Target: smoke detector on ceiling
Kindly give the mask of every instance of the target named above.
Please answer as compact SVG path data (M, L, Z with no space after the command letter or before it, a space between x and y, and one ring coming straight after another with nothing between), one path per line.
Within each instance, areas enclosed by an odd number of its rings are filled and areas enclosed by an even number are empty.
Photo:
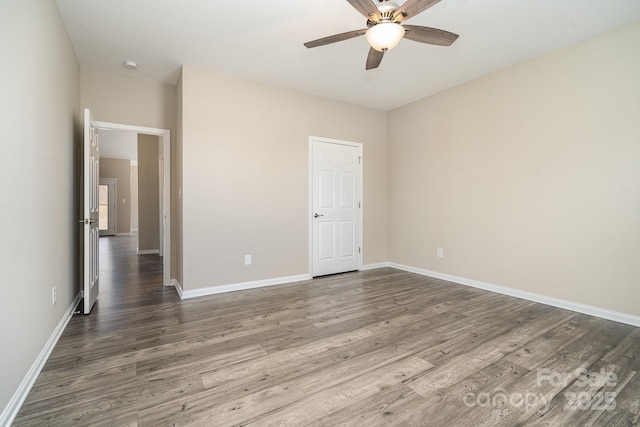
M125 69L132 70L136 70L138 69L138 65L135 61L129 60L125 60L122 65Z

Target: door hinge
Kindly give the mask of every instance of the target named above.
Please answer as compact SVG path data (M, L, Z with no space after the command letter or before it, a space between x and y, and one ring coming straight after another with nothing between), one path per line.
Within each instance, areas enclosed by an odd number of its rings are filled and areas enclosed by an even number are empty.
M357 248L359 249L359 253L361 253L361 247Z
M361 208L361 202L358 203L359 206L357 207Z
M362 156L359 156L358 159L358 163L361 164L362 160Z

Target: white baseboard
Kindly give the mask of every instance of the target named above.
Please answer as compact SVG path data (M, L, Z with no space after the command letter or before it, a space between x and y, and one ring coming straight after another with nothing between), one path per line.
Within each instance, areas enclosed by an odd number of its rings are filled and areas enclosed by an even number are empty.
M159 249L141 250L138 249L137 252L138 255L159 254Z
M360 271L364 271L376 269L380 268L389 267L389 263L387 262L383 262L379 263L367 264L361 266Z
M181 299L185 299L183 297L183 292L182 285L176 280L178 279L171 279L170 284L170 286L174 286L179 295Z
M311 276L308 274L303 274L301 275L289 276L255 281L209 287L192 290L183 290L176 280L176 288L181 298L186 299L216 294L250 289L296 282L310 280Z
M426 276L448 281L489 291L511 296L568 310L622 323L633 326L640 327L640 317L632 315L583 304L556 298L510 288L470 279L437 272L413 267L394 263L386 263L389 267Z
M78 293L56 327L45 345L25 376L14 394L0 416L0 426L9 426L13 421L41 371L64 330L71 318L75 309L81 298L80 293Z

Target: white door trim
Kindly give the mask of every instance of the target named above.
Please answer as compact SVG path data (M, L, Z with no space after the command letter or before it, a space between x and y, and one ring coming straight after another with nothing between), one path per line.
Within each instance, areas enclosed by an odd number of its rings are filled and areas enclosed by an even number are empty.
M313 195L313 147L314 141L356 147L363 153L363 144L356 142L340 140L322 137L310 136L308 150L309 187L308 196L308 239L309 243L308 250L308 268L309 276L313 278ZM359 246L361 249L358 255L358 270L362 270L362 263L364 251L363 242L363 234L364 186L363 171L364 155L362 154L359 171L361 208L358 210L359 214L359 222L360 228L359 233L360 239Z
M164 238L163 215L163 210L164 194L163 189L164 159L164 155L160 141L158 141L159 155L158 163L159 173L159 204L158 208L159 222L159 248L158 253L160 257L164 256Z
M170 275L171 257L171 199L170 194L171 190L170 159L170 130L166 129L145 127L105 122L95 122L95 126L100 130L112 130L129 132L139 134L155 135L160 137L160 147L164 158L163 171L163 205L162 214L164 227L163 238L163 286L173 286Z

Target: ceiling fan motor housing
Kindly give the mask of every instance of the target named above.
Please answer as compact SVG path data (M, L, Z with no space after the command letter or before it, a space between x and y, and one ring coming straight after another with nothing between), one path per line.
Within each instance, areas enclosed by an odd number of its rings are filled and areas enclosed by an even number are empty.
M398 4L394 2L386 0L379 0L379 4L376 5L380 13L381 17L380 22L374 16L375 21L371 19L367 19L366 25L369 28L378 24L386 22L393 22L393 15L395 11L399 8Z
M388 21L392 21L393 17L393 13L399 8L399 5L391 1L386 0L379 3L377 7L380 12L382 16L382 22Z

